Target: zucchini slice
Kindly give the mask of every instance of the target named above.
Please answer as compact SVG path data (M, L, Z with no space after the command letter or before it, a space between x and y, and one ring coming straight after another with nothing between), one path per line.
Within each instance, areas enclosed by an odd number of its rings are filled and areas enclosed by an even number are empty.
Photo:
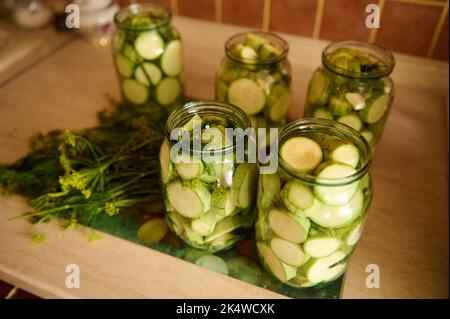
M307 254L308 254L312 257L319 258L328 256L338 250L341 244L340 240L332 237L322 236L324 237L318 237L310 238L303 244L303 248Z
M247 46L243 46L240 52L240 55L243 59L248 60L256 60L258 56L258 55L255 50L251 47Z
M272 174L261 174L259 178L259 186L261 191L259 195L258 205L260 209L264 210L269 209L273 202L279 202L281 198L280 193L281 182L279 177L277 173Z
M277 237L273 237L270 243L270 246L272 250L278 258L285 263L292 266L297 267L301 266L306 260L306 256L302 249L298 244L292 243L283 239Z
M161 65L163 72L169 76L176 76L182 72L183 66L183 48L180 40L172 40L166 47L161 59Z
M213 241L226 234L230 233L236 229L244 226L242 221L238 215L234 215L232 216L226 217L226 218L217 223L213 232L205 238L205 242L209 242Z
M347 125L358 131L362 129L363 125L363 124L359 116L355 113L350 113L350 114L342 116L337 119L337 121Z
M290 92L287 91L278 98L270 107L269 116L270 120L274 122L278 122L284 119L285 118L290 106L291 102L291 96Z
M339 228L344 226L350 223L354 220L361 214L363 205L363 193L358 190L351 200L347 204L339 206L331 206L324 203L316 199L312 207L308 211L308 215L312 222L320 226L328 228Z
M225 275L228 275L229 272L227 264L223 259L217 256L213 255L205 255L207 256L203 256L196 260L196 265Z
M361 131L361 135L365 138L368 143L371 143L374 137L374 134L369 130L363 130L365 131Z
M249 46L252 48L256 51L258 51L264 43L265 44L269 43L269 40L266 38L257 34L250 32L249 32L245 34L245 45Z
M167 187L167 195L170 203L176 211L184 217L193 218L197 218L209 210L210 207L211 195L206 187L200 182L193 182L188 186L183 186L180 181L171 182Z
M309 84L307 97L308 103L318 106L323 106L327 103L329 94L328 89L330 82L329 78L320 70L314 71L314 73Z
M136 51L139 55L145 59L150 60L154 60L158 58L164 51L164 42L156 31L147 31L149 32L144 32L139 35L135 41L135 47Z
M289 166L298 171L307 173L314 170L318 166L322 160L322 150L317 142L309 138L300 136L291 138L282 144L280 152L282 158Z
M340 97L341 96L332 96L329 101L329 108L331 112L334 116L343 116L349 114L353 111L353 109L352 105L348 103L345 99Z
M332 113L325 108L319 108L314 111L313 116L314 118L325 119L333 120L333 116Z
M115 59L117 69L120 75L124 77L131 77L133 73L133 66L132 62L122 55L117 55Z
M135 80L133 79L125 79L122 83L122 88L125 98L134 104L140 105L144 104L147 100L149 95L147 87L141 84Z
M198 233L203 236L206 236L211 234L214 230L215 226L218 222L224 218L224 216L214 209L210 209L208 212L202 215L198 218L191 221L191 228Z
M173 172L173 168L172 163L170 160L170 144L168 140L164 139L161 146L159 155L161 171L161 178L163 183L165 184L169 181L171 177Z
M145 223L139 228L136 236L147 244L153 244L158 242L166 235L168 231L168 227L166 221L161 218L156 218L149 221Z
M145 63L144 63L136 68L135 73L135 78L142 84L147 85L145 86L150 86L151 84L156 85L159 83L162 77L162 73L158 67L154 64L149 62Z
M348 203L353 197L357 190L359 185L359 181L355 181L349 184L337 186L328 186L314 185L314 194L322 201L327 204L334 206L342 205ZM349 165L343 163L328 161L330 162L324 162L318 170L317 177L327 179L337 179L346 177L356 173L356 169Z
M259 113L264 107L266 100L264 92L258 84L252 80L247 78L241 78L233 81L229 87L228 92L228 101L233 104L239 107L243 110L249 115L253 115Z
M181 156L180 155L178 163L174 166L178 174L182 179L186 180L190 180L195 179L199 177L203 174L204 170L204 166L200 160L195 161L194 159L189 156Z
M311 258L303 267L309 281L313 283L326 282L337 278L345 271L346 263L339 263L344 259L346 255L341 251L337 251L329 256L317 259Z
M157 87L156 92L157 101L162 105L169 105L176 101L179 96L180 96L181 90L181 86L179 81L175 78L164 78L159 84Z
M241 163L237 168L234 175L233 182L231 188L231 192L234 203L237 207L244 209L250 206L250 204L254 201L255 197L255 192L257 184L258 174L257 170L259 170L255 164L247 163Z
M263 261L274 276L281 281L284 282L288 281L296 276L297 268L286 264L281 261L274 253L271 248L266 245L262 243L258 242L257 244L257 248L261 257Z
M354 246L359 240L362 233L363 224L364 223L360 222L355 227L351 229L345 237L345 241L346 245L350 246Z
M280 208L272 208L269 213L268 219L270 227L275 234L279 237L286 240L296 244L304 242L307 238L310 227L310 222L308 218L301 217L293 215L288 211L284 209Z
M218 209L218 210L222 211L224 216L228 216L232 214L236 209L236 207L232 198L230 191L222 187L216 187L212 192L211 202L211 206Z
M363 121L369 124L377 123L383 116L386 112L388 108L390 101L390 94L384 94L377 97L371 99L367 102L367 106L363 109L359 113Z
M313 192L310 187L296 180L291 180L285 184L282 191L282 195L283 201L285 205L292 213L300 216L304 216L304 210L308 209L313 205L314 197Z
M354 169L358 165L360 157L357 147L350 143L347 143L341 140L332 138L326 140L323 146L323 150L325 155L326 160L338 162L346 164L352 166Z

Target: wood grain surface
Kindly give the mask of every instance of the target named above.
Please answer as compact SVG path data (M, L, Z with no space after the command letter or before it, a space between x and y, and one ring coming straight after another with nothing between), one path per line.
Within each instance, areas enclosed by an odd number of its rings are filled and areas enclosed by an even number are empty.
M396 54L397 64L393 77L396 84L396 99L381 142L378 147L372 168L375 192L364 234L350 262L344 289L344 298L448 298L448 145L447 124L448 64ZM102 240L92 243L85 240L87 229L63 230L56 222L39 226L46 229L33 228L25 221L8 222L7 218L28 210L24 199L15 196L11 198L0 198L0 278L43 297L161 297L196 298L203 297L270 298L282 296L228 277L205 270L183 261L105 234ZM0 163L11 162L26 153L28 136L35 132L65 127L76 129L94 125L96 112L106 105L105 93L119 98L118 85L109 48L94 47L75 38L52 55L0 86ZM187 95L202 98L213 98L214 73L223 57L223 43L228 37L242 28L177 17L173 21L182 34L185 46ZM285 35L291 47L289 55L294 75L294 102L289 114L292 119L302 116L307 83L313 71L320 63L320 53L327 42ZM66 264L77 263L81 270L81 289L65 289ZM380 288L370 289L366 287L366 267L371 264L379 265L381 277ZM47 239L44 245L30 244L30 234L45 232Z

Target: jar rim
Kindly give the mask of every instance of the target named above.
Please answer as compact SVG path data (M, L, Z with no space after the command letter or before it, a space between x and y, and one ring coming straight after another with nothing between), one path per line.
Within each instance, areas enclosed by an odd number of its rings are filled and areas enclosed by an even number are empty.
M235 62L250 65L270 65L278 63L286 58L289 50L289 45L286 40L285 40L276 34L272 32L257 30L252 30L254 31L242 32L235 34L229 38L225 43L225 52L226 56ZM232 46L238 43L242 43L243 42L238 40L244 38L247 33L251 33L259 35L277 43L280 47L282 49L282 53L277 57L270 58L263 61L256 61L252 59L246 59L235 55L232 51Z
M195 115L208 114L214 113L219 115L223 115L224 118L234 118L237 126L245 130L251 126L251 122L247 115L243 110L232 104L226 102L222 102L214 100L198 100L186 103L177 108L170 114L166 124L166 136L170 138L171 132L173 129L181 127L181 125L185 124L184 120ZM212 153L217 154L228 153L234 150L236 146L236 142L231 145L214 151L208 150L196 150L189 148L194 154L202 155ZM169 139L169 144L174 142Z
M171 11L165 6L153 3L133 3L123 8L117 12L114 16L114 22L118 28L126 30L135 31L142 31L155 29L168 24L171 21L172 15ZM146 26L136 27L131 27L124 23L125 18L131 15L135 15L140 12L156 12L161 13L162 17L161 21L156 23L152 23Z
M394 56L390 51L379 45L363 41L349 40L344 41L331 42L322 52L322 63L327 69L340 75L358 79L373 79L385 77L392 73L396 62ZM354 49L359 52L370 53L386 65L385 69L367 72L356 72L347 70L339 67L330 62L329 57L331 53L340 48L349 48L349 47Z
M279 164L284 171L292 177L300 180L309 184L324 186L340 186L349 184L363 177L368 171L370 167L372 159L372 153L370 145L364 137L356 130L345 124L326 119L310 118L303 118L292 122L284 126L281 130L278 139L278 160ZM314 175L299 172L286 163L281 156L281 147L286 139L292 137L292 132L297 134L293 136L300 136L308 132L320 132L340 138L353 144L363 156L363 162L354 174L341 178L320 178Z

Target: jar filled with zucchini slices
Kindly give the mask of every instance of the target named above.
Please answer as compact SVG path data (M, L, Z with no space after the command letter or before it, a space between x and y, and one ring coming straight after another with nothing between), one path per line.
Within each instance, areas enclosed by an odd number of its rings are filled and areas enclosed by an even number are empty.
M280 127L286 122L291 99L291 68L287 59L288 43L273 33L256 31L252 32L236 34L225 43L225 56L217 72L215 85L216 99L228 102L243 109L250 118L254 128Z
M181 105L183 98L183 47L179 32L170 24L171 18L171 12L163 6L148 4L133 4L120 10L115 16L116 31L113 41L113 56L119 79L123 98L136 112L148 114L150 118L166 120L171 111L176 105Z
M394 95L394 85L389 75L393 70L395 63L393 55L383 48L369 43L356 41L344 41L332 43L322 53L322 66L315 71L309 83L305 113L305 117L332 119L350 126L359 131L374 149L382 134L384 126L389 114Z
M254 211L258 176L257 164L247 162L237 155L237 151L247 147L248 140L244 138L238 144L238 139L233 137L233 129L240 128L244 130L250 127L250 121L244 112L235 106L225 103L213 101L201 101L189 103L171 113L166 125L167 136L161 147L160 154L161 176L163 187L163 195L166 207L166 217L169 227L189 245L196 248L214 252L231 247L252 228L255 217Z
M273 174L261 174L259 179L257 205L258 215L255 227L256 232L257 250L265 267L279 280L291 286L306 288L334 281L344 274L350 256L360 237L372 195L372 188L368 171L371 160L371 148L361 134L350 127L334 121L321 119L301 119L284 126L279 134L278 163L278 171Z

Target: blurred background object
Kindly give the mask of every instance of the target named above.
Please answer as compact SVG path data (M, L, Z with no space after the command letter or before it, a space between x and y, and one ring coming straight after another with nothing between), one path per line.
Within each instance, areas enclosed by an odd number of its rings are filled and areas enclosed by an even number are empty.
M53 16L53 12L50 6L48 1L38 0L16 0L14 4L13 12L13 16L15 23L19 26L27 28L39 28L49 24Z
M113 29L113 19L115 14L119 9L119 7L115 1L111 0L76 0L72 2L79 6L80 10L80 28L76 30L82 35L86 37L91 42L101 46L105 46L109 44Z
M155 2L169 7L175 15L179 15L260 29L334 41L346 40L350 39L367 41L381 45L392 51L423 57L448 61L448 5L448 0L155 0L151 1L145 0L120 0L119 3L123 6L133 2ZM379 29L369 29L365 27L366 6L370 4L377 4L380 9L381 17Z

